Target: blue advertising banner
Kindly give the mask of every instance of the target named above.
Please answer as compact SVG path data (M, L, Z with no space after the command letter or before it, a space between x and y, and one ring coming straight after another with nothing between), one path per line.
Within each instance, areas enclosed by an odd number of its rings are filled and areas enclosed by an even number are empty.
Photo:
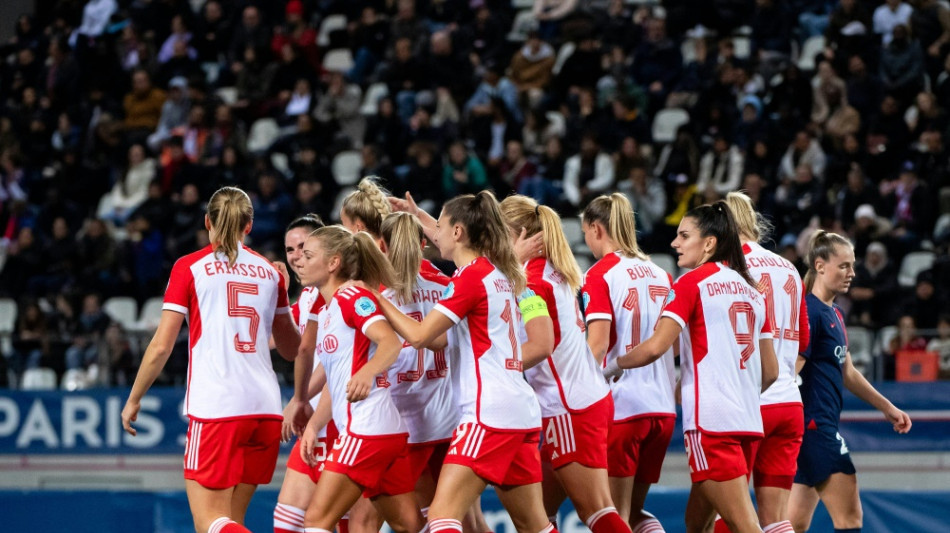
M131 530L140 533L185 533L194 531L185 492L111 492L83 491L0 492L0 507L4 508L3 531L29 531L33 533L61 532L67 524L64 520L68 516L68 528L71 533L124 533ZM864 515L864 533L929 533L944 531L950 522L950 492L862 491L861 496ZM647 498L646 507L658 518L668 533L685 533L683 515L688 496L688 490L654 487ZM252 500L245 523L252 532L273 531L273 511L278 493L272 491L260 491ZM486 519L493 532L515 533L515 529L493 490L489 489L483 494L482 505ZM590 533L568 502L562 508L558 518L558 529L563 533ZM833 525L824 507L819 505L810 529L815 532L833 531Z
M52 391L0 391L0 454L177 454L182 452L187 424L180 412L184 389L154 388L143 400L136 427L139 433L135 438L128 435L121 428L120 414L128 393L127 389L98 389L74 392ZM877 411L849 394L845 401L845 411L842 416L841 432L852 451L950 451L950 382L921 384L878 383L878 388L898 406L909 413L914 423L912 431L906 435L897 435ZM670 450L683 451L679 419ZM290 397L291 391L287 390L284 397Z

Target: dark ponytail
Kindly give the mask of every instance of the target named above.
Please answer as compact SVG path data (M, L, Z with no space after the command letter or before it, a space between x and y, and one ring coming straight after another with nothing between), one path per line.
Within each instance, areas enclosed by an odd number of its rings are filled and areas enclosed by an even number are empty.
M694 219L701 236L706 237L712 236L716 238L716 247L708 261L722 262L737 272L753 287L758 287L749 272L746 264L738 229L735 219L726 201L721 200L711 204L703 205L690 210L685 216Z

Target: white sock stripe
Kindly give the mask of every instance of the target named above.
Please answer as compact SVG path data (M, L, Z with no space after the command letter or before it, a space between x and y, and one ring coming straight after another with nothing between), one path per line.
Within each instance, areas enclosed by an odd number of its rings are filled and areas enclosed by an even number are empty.
M208 533L219 533L226 526L232 522L231 518L225 517L220 517L212 522L208 529Z
M555 527L553 523L550 523L547 527L543 529L540 533L550 533L554 531Z
M462 526L460 521L452 519L438 519L429 521L430 533L434 533L440 531L463 531Z
M293 516L298 516L302 519L305 515L306 511L307 510L299 508L286 504L278 503L275 508L275 510L279 509Z
M763 529L763 533L794 533L794 529L791 524L790 521L786 520L768 525Z
M287 529L299 529L301 532L304 524L304 517L305 511L294 507L282 504L277 504L274 511L274 520L275 528L280 522L281 527L288 526L294 526L290 528L284 527Z
M430 528L428 523L425 523L423 527L419 532L420 533L429 533Z
M429 508L428 506L420 509L420 511L424 519L428 520L428 516Z
M613 507L606 507L590 515L585 522L588 528L593 529L593 527L599 519L608 514L616 512L616 509Z
M632 533L661 533L665 531L660 522L655 518L650 518L639 523L636 528L633 529Z

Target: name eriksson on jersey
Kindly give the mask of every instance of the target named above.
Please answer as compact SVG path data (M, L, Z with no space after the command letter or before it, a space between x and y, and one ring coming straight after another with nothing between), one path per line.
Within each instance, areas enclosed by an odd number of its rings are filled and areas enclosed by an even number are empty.
M210 263L206 263L204 266L205 273L209 276L220 274L226 274L239 275L252 278L256 278L272 280L276 279L273 271L262 266L242 263L236 263L232 268L227 262L221 261L215 261Z

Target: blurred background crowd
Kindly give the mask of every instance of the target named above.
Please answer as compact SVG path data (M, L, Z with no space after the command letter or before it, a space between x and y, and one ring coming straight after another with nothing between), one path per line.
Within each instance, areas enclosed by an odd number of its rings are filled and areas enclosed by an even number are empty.
M0 383L15 388L31 367L82 372L82 384L127 384L132 379L173 260L205 245L204 204L217 187L234 184L250 193L256 214L250 244L273 259L283 259L283 229L292 218L311 211L334 221L340 200L363 175L377 175L394 194L409 193L435 215L444 199L490 187L501 197L514 192L531 195L571 219L593 196L614 191L627 194L635 208L640 244L653 255L669 254L676 227L686 210L742 188L775 227L767 245L802 267L803 246L816 227L849 235L856 244L856 279L844 304L852 327L852 354L861 347L869 376L893 379L896 353L906 349L938 352L943 375L950 376L950 168L950 3L933 0L668 0L154 0L36 0L34 11L15 20L15 37L0 45L0 311ZM181 384L188 359L184 336L162 381Z

